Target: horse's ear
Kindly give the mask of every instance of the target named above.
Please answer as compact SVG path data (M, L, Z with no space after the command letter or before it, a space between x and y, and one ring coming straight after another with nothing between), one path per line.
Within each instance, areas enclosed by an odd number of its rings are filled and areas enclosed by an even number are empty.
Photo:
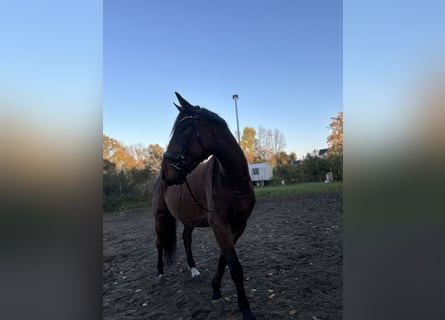
M178 110L180 112L184 111L184 108L182 106L178 105L175 103L174 104Z
M179 93L175 92L177 98L179 102L181 107L182 107L182 110L179 111L186 110L190 110L190 111L194 110L194 106L193 106L180 95Z

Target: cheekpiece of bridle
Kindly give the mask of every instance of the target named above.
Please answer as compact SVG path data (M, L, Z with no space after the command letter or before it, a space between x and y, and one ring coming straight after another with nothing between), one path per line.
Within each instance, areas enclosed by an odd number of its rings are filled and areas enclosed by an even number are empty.
M185 163L185 156L187 152L191 142L194 132L196 136L199 143L205 152L207 153L205 148L200 138L200 135L198 123L200 118L200 113L193 113L195 114L185 116L178 121L176 125L184 121L189 120L195 121L193 125L195 130L190 130L182 147L182 150L179 156L171 153L167 151L162 156L169 161L171 166L175 168L179 176L184 173L186 161Z

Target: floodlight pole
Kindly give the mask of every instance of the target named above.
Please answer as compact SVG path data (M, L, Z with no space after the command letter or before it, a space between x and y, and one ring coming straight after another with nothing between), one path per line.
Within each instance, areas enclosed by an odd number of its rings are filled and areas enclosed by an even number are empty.
M238 94L234 94L232 97L234 99L235 103L236 114L237 128L238 143L240 144L240 133L239 126L238 113L237 102L238 98Z

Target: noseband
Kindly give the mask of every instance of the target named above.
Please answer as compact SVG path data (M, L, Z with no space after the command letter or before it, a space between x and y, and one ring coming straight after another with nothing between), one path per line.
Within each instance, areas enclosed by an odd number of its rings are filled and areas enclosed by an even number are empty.
M162 156L169 161L171 166L175 168L179 175L184 171L185 167L185 155L187 152L191 142L193 135L193 130L191 130L188 135L186 139L182 148L181 154L178 156L174 155L167 151ZM186 116L177 122L179 123L186 120L193 120L194 122L193 126L195 127L195 133L198 141L203 150L207 154L206 148L204 146L201 140L200 135L198 123L200 118L200 113L196 113L188 116Z

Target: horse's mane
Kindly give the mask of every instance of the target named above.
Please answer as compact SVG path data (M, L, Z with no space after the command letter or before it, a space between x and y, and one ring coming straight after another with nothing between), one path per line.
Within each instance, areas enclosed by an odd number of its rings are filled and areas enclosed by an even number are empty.
M179 121L185 117L183 116L190 115L199 114L200 116L213 123L217 125L224 126L222 127L228 128L226 121L217 114L205 108L199 107L200 106L195 106L193 111L184 111L179 113L174 123L171 134L173 133Z
M227 127L227 125L226 121L217 114L205 108L199 108L199 110L198 112L209 121L222 126Z

